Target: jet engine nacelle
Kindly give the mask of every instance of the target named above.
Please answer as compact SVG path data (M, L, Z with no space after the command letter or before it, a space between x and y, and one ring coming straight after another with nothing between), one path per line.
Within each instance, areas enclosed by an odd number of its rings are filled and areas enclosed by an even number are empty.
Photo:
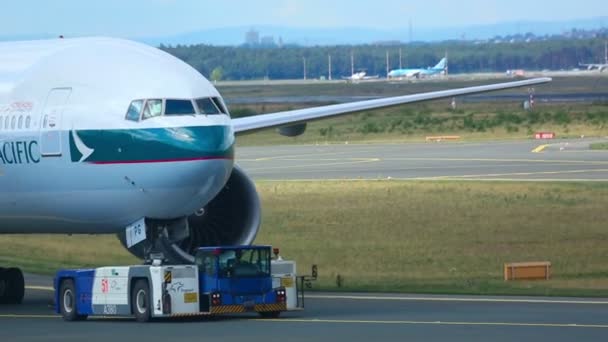
M306 131L307 125L306 123L301 123L303 124L298 124L294 125L279 127L278 131L281 135L289 137L295 137L301 135Z
M195 260L193 254L198 247L209 246L249 245L253 242L260 227L261 219L261 209L259 197L252 181L236 164L227 183L217 196L203 208L188 217L168 222L150 220L146 223L154 229L160 227L161 231L154 246L148 239L128 249L131 253L140 258L144 259L147 253L153 247L160 250L170 263L191 263ZM120 233L119 238L126 248L124 233ZM176 233L185 230L186 234Z

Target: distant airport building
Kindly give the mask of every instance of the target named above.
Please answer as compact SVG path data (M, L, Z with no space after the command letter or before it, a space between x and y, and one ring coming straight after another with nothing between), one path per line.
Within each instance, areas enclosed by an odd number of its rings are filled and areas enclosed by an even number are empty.
M273 36L265 36L261 38L260 43L263 46L275 46L276 44Z
M252 29L245 33L245 44L248 45L252 46L259 45L260 43L260 36L259 32L253 29Z

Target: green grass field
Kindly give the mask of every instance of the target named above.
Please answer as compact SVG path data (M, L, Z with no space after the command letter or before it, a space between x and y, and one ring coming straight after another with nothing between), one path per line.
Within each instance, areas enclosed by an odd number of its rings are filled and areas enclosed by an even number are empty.
M256 242L280 247L285 258L297 260L300 273L307 273L311 264L319 265L320 279L314 288L330 290L361 290L439 293L520 294L608 296L608 184L598 183L437 182L373 181L329 182L261 182L257 184L263 203L263 226ZM120 245L114 236L39 236L0 236L0 264L21 266L28 271L51 273L58 268L137 263ZM503 262L546 261L552 261L554 278L549 281L521 282L503 282L502 277Z
M274 145L281 144L312 144L358 142L418 142L425 141L425 137L437 135L459 135L463 141L521 139L531 139L536 131L548 131L555 132L559 138L577 138L583 135L589 137L602 137L608 135L608 105L598 104L545 105L530 113L521 110L516 103L482 103L468 104L455 112L448 108L449 104L444 101L385 109L310 123L305 134L291 139L280 135L274 130L268 130L249 135L238 136L237 141L240 146Z

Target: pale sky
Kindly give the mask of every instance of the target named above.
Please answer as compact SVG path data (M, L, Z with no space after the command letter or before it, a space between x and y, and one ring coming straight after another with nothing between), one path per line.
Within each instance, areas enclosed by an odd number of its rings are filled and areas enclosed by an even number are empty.
M485 0L443 0L421 1L394 0L245 0L59 0L3 0L0 15L0 35L63 34L71 36L102 35L130 38L172 35L187 32L221 27L266 25L308 27L337 27L352 26L390 29L407 27L410 17L417 28L444 27L456 27L509 21L532 20L549 21L608 16L607 0L511 0L507 1Z

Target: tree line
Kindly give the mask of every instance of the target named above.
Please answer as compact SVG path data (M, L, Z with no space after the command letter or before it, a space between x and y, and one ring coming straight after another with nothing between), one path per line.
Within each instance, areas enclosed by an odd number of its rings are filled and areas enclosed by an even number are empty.
M579 63L597 63L604 60L604 39L570 39L512 43L506 42L497 43L493 42L476 43L457 41L430 44L396 45L319 46L315 47L287 46L279 48L256 48L202 45L184 45L170 46L160 45L161 49L185 61L207 77L218 80L283 79L302 79L306 68L306 78L329 78L329 60L331 55L332 78L337 79L351 74L351 53L353 57L355 70L365 70L368 75L386 76L388 52L389 69L412 67L433 67L447 52L449 59L449 73L489 72L503 72L514 69L537 70L567 70L579 67Z

